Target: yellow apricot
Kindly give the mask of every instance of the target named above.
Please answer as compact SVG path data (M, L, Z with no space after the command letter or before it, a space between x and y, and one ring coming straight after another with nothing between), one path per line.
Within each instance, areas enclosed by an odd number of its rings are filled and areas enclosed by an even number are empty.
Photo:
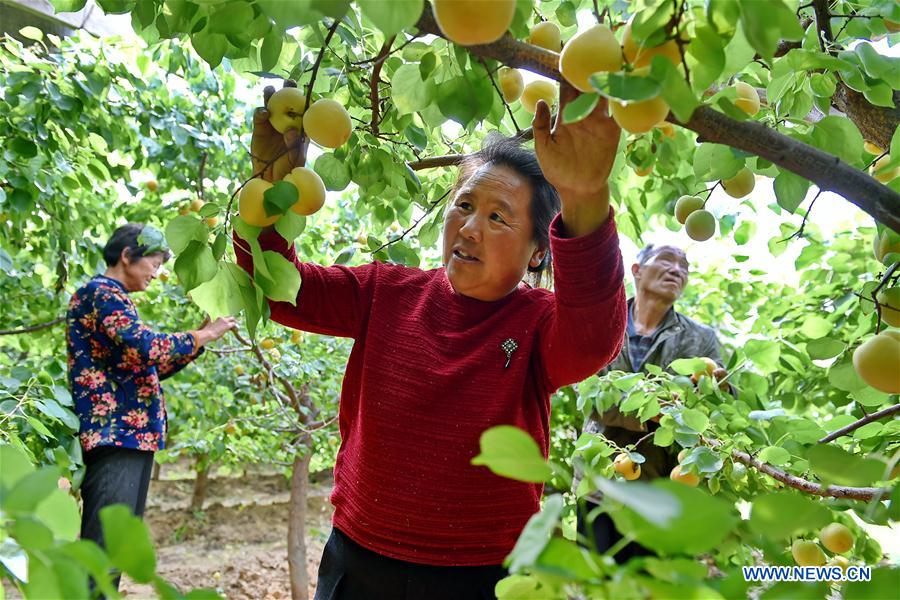
M684 195L679 198L675 206L675 215L676 219L680 224L684 224L689 215L694 212L703 208L705 201L698 196L688 195Z
M610 101L610 111L613 118L623 130L633 133L645 133L649 131L665 119L669 112L669 106L660 96L652 99L624 104L614 100Z
M853 365L858 375L871 387L890 394L900 393L900 348L900 331L887 330L872 337L858 347L853 353Z
M664 121L656 127L661 131L663 135L671 139L675 139L676 133L675 126L667 121Z
M629 481L639 479L641 472L641 468L639 464L634 463L627 453L621 453L614 459L614 469L624 478Z
M559 52L562 46L560 29L556 24L548 21L545 21L537 24L531 29L528 41L530 44L541 47L554 52Z
M542 99L551 107L556 103L557 89L555 84L551 82L542 80L537 80L526 84L520 99L523 108L528 112L534 114L536 110L537 101Z
M280 215L276 215L268 216L263 205L264 195L265 191L272 187L272 184L264 180L256 178L251 180L245 185L241 191L239 199L239 214L242 220L249 225L256 227L265 227L271 225L277 221Z
M735 82L735 89L737 97L735 101L736 106L750 116L754 116L759 112L760 106L760 98L758 93L754 87L742 81Z
M900 287L892 287L894 288L884 289L879 292L876 297L878 302L881 307L881 317L884 322L893 327L900 327Z
M700 478L694 473L682 470L682 466L679 464L673 468L670 474L670 479L677 482L682 483L691 487L695 487L699 484Z
M791 551L795 561L800 566L823 566L826 562L826 558L820 547L812 541L804 540L796 540L792 545Z
M635 174L642 177L649 175L653 170L654 165L652 162L649 166L643 167L635 168Z
M870 141L866 140L864 143L864 150L869 154L877 156L883 154L883 149L878 146Z
M491 43L499 39L508 29L515 14L516 0L433 0L435 19L440 29L449 40L457 44L465 46Z
M748 168L744 167L733 177L722 181L722 186L727 194L735 198L741 198L746 196L751 193L755 186L755 176Z
M632 24L634 16L628 22L625 27L623 35L623 50L626 58L635 68L649 66L654 56L660 55L668 59L676 66L682 63L681 53L675 40L667 40L658 46L652 47L647 47L643 44L639 45L634 39L631 33Z
M514 102L520 98L524 89L524 81L521 72L514 68L504 67L499 70L499 82L504 100L508 103Z
M819 540L826 549L833 553L840 554L848 552L853 546L854 542L854 536L850 529L841 523L831 523L821 530L819 534Z
M269 112L269 121L273 128L281 134L290 129L300 130L302 126L302 116L306 108L306 97L297 87L285 87L275 92L270 98L266 107Z
M688 236L693 240L702 242L708 240L715 234L716 228L716 220L713 214L706 210L701 209L695 211L688 215L685 221L685 230Z
M583 92L590 92L595 91L589 82L589 77L596 72L616 72L622 69L622 51L613 33L607 26L599 24L577 34L565 44L560 55L559 69L564 78L577 89Z
M304 116L303 129L312 141L321 146L331 148L337 148L348 140L352 131L352 123L349 115L342 105L333 99L325 98L318 100L309 107Z
M325 186L318 174L306 167L295 167L283 180L293 184L298 189L299 195L297 202L290 209L297 214L306 216L314 214L323 206L326 196Z
M890 161L890 155L885 155L874 163L870 168L870 174L877 180L885 185L900 175L900 165L891 169L879 172L878 171L884 168Z

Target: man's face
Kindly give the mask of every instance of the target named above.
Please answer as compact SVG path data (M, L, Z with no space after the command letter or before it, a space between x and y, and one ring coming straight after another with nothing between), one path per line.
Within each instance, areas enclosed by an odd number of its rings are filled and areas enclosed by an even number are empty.
M483 301L498 301L516 288L529 265L538 266L543 253L538 251L533 238L533 222L530 214L531 186L525 179L508 167L487 164L480 168L459 190L446 211L443 236L443 260L448 278L457 293Z
M683 250L670 246L664 246L656 249L654 254L642 265L634 264L631 269L635 279L636 295L653 295L673 304L682 294L686 285L689 271L689 265Z

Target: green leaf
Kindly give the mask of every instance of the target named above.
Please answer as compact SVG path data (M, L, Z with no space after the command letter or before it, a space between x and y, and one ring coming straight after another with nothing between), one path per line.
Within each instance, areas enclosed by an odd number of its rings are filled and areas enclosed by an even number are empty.
M725 41L710 26L698 27L686 50L687 55L690 59L690 69L693 89L699 91L705 91L711 84L717 80L722 73L726 62L724 50Z
M600 98L599 94L587 93L585 94L580 94L577 99L567 104L563 112L563 120L564 124L570 124L575 123L590 115L596 106Z
M758 457L761 461L777 466L788 464L791 460L791 456L789 452L783 448L776 446L769 446L760 450Z
M734 33L740 18L740 9L738 4L732 0L708 0L706 4L706 16L713 29L727 38L730 38Z
M394 74L391 79L391 95L399 115L403 115L416 112L428 106L432 100L429 86L423 81L418 64L403 64Z
M802 39L803 31L793 10L789 9L782 0L739 0L741 12L741 24L748 40L766 62L771 62L778 43L783 40L788 41L796 41Z
M822 338L810 341L806 346L806 350L811 359L818 360L824 360L832 358L841 354L847 346L842 342L829 337L822 337Z
M243 306L241 294L239 288L243 285L249 285L249 276L240 266L230 263L219 263L215 277L192 290L191 295L195 304L213 320L225 316L237 315Z
M222 34L212 33L203 30L191 35L191 43L197 54L207 62L211 68L217 67L221 62L225 54L229 47L229 44L226 36Z
M560 3L555 12L555 14L558 24L562 27L570 27L577 24L577 12L575 6L571 0L565 0Z
M50 0L56 13L79 12L86 4L87 0Z
M322 179L327 190L332 191L340 191L346 188L349 184L351 180L349 171L343 161L338 159L333 154L330 153L319 156L314 164L314 170Z
M626 507L636 515L658 527L667 527L682 513L683 507L678 498L665 490L642 482L623 482L607 479L603 477L593 477L590 482L607 498L619 503Z
M867 486L881 479L885 470L885 464L880 461L862 457L850 453L836 446L820 444L812 447L807 454L811 469L824 481L840 485L857 486Z
M546 482L552 474L552 470L543 456L537 444L529 434L521 429L510 425L504 425L488 429L480 436L480 453L470 461L474 465L487 466L493 473L508 478L535 483Z
M868 386L859 376L853 366L849 355L846 355L841 361L831 366L828 373L828 381L835 387L841 390L852 392L860 390Z
M710 143L701 143L694 155L694 174L700 181L712 181L734 177L744 165L744 159L736 157L729 146Z
M700 490L673 481L655 480L652 485L656 492L661 492L673 497L678 509L677 515L662 526L640 515L628 507L611 514L618 530L625 534L629 534L642 545L664 554L699 554L710 550L722 542L731 532L740 519L733 506ZM636 484L629 484L630 489Z
M753 499L749 523L750 529L759 534L775 540L785 540L804 532L820 528L831 520L830 512L820 503L794 492L773 492L760 495Z
M828 596L829 590L828 584L823 582L781 581L768 588L759 596L760 600L820 600Z
M196 241L191 241L185 249L177 258L174 265L175 270L183 287L189 291L214 278L218 271L216 261L209 245L204 242Z
M629 102L633 102L651 99L660 95L661 89L661 84L652 78L632 75L622 72L611 73L607 72L598 72L589 77L592 87L605 96L611 98Z
M530 518L519 537L513 549L504 562L512 574L533 566L549 542L558 522L563 510L563 497L559 494L553 494L545 499L542 510Z
M270 71L277 65L281 54L283 43L283 33L274 27L264 38L260 48L260 65L262 70L266 71Z
M898 588L900 588L900 569L892 568L874 568L871 573L871 581L847 581L841 590L843 599L850 600L879 600L894 597Z
M497 582L494 592L498 600L546 600L547 596L547 590L541 586L541 581L534 577L527 575L510 575Z
M0 447L0 463L3 467L0 471L0 490L10 490L23 478L30 473L34 472L34 468L27 456L19 449L8 444L2 444Z
M293 242L298 236L302 234L306 227L306 217L289 210L275 223L275 229L283 238L289 242Z
M27 39L31 39L37 41L41 41L43 38L43 32L39 29L35 27L31 26L27 26L19 29L19 34L23 37Z
M2 507L5 512L12 513L32 511L42 501L50 495L53 490L57 489L57 483L59 475L57 468L48 466L26 475L6 494L2 499Z
M688 408L683 410L680 414L685 425L689 427L696 433L702 433L708 427L709 421L708 417L697 409Z
M834 325L828 320L817 315L811 315L805 319L801 327L801 333L809 338L816 339L823 337L834 330Z
M778 205L793 214L805 198L808 190L811 184L808 180L787 170L780 170L774 181L774 189Z
M867 75L875 79L879 79L883 81L893 88L900 88L900 59L879 54L875 48L868 42L863 42L855 47L853 51L857 54L860 63L864 69Z
M744 245L752 239L757 229L755 221L742 221L741 223L735 231L733 237L737 245Z
M173 218L167 225L165 232L167 242L172 251L177 255L181 253L193 242L205 243L208 238L208 229L200 219L190 215L184 215Z
M38 504L35 510L34 515L49 527L56 539L60 540L73 541L77 539L80 531L81 523L81 516L78 505L73 497L63 490L57 488L47 497Z
M257 279L257 283L267 298L276 301L286 302L295 305L301 282L300 274L296 266L279 253L270 251L264 251L263 255L266 267L270 274L270 278Z
M680 375L688 376L697 373L706 371L706 362L701 359L703 358L684 358L682 359L677 359L669 364L669 369Z
M661 95L668 105L678 120L685 123L689 121L695 109L700 106L696 96L688 85L680 71L667 59L660 56L653 56L651 71L653 78L661 84Z
M133 516L126 506L120 504L105 507L99 513L107 552L113 564L139 583L148 583L153 580L156 568L156 559L147 526L140 518Z
M263 198L263 207L267 216L282 215L286 213L297 201L299 197L299 192L297 187L286 181L280 181L275 183L272 187L265 190Z
M780 345L776 342L765 340L749 340L744 344L744 349L747 356L762 373L767 374L776 371L778 367L778 363L781 351Z
M423 9L423 0L357 0L364 15L368 18L388 37L410 28L418 21Z
M231 1L223 4L212 12L208 19L206 29L207 33L214 34L234 35L239 34L245 31L248 24L254 20L254 14L253 7L248 3L241 1Z
M824 151L839 157L846 162L852 165L858 162L863 149L863 137L855 125L847 118L835 116L827 116L815 124L811 136L812 144Z

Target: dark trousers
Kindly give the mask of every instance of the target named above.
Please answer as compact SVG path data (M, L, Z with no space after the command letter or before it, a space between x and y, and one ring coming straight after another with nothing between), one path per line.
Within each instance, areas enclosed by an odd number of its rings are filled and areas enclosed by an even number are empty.
M508 572L500 565L465 567L444 567L418 564L390 558L371 551L357 544L337 528L333 528L324 550L318 573L318 581L315 600L457 600L495 599L494 589L497 582L507 576Z
M613 521L608 513L596 511L599 505L589 500L580 501L577 517L577 532L586 539L588 547L602 554L622 540L624 536L617 530ZM635 542L630 542L612 557L617 563L622 564L635 557L655 555L652 551Z
M115 504L124 504L130 508L135 515L141 517L144 511L153 464L154 452L108 446L102 446L87 452L84 456L86 471L81 488L83 503L81 538L92 540L105 549L99 513L104 507ZM114 580L114 585L118 588L119 578Z

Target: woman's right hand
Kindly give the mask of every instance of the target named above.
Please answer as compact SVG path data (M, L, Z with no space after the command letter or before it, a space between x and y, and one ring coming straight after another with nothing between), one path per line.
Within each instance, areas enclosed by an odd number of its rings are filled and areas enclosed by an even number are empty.
M269 111L265 108L257 108L253 117L253 130L251 142L251 152L253 171L253 175L261 174L261 178L273 183L279 181L295 167L303 165L303 154L301 146L300 132L294 129L289 129L283 134L274 129L269 121ZM269 99L275 92L275 87L267 86L264 91L264 104L267 105ZM283 87L296 87L296 83L291 80L286 80Z
M211 342L219 339L232 329L236 328L237 320L235 317L221 317L211 322L207 322L195 333L199 343L199 347Z

